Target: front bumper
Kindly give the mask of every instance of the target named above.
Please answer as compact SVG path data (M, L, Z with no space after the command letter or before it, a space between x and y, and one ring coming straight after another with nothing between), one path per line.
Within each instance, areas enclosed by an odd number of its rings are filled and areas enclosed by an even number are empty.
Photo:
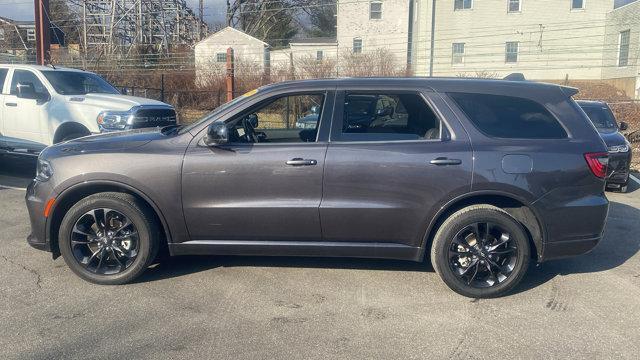
M607 184L626 185L628 181L630 165L632 160L632 153L633 152L629 151L625 153L609 153L609 159L607 175Z
M27 238L28 244L37 249L51 252L52 250L51 245L46 233L47 219L44 215L45 206L51 191L50 185L33 180L28 186L27 189L25 198L26 204L30 219L31 231Z

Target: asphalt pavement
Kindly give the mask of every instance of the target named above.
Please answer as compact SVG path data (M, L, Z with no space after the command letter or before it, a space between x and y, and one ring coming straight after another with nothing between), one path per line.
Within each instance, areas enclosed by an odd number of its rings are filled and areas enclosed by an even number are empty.
M158 358L185 359L391 359L610 358L637 359L640 352L640 192L634 183L627 194L607 193L611 203L605 238L593 252L584 256L532 266L524 281L511 296L489 300L468 299L451 292L440 280L428 264L385 260L253 257L177 257L150 268L137 283L121 286L98 286L82 281L68 269L62 258L53 261L50 254L30 248L25 240L30 228L22 189L33 175L33 160L0 158L0 357L11 359L135 359Z

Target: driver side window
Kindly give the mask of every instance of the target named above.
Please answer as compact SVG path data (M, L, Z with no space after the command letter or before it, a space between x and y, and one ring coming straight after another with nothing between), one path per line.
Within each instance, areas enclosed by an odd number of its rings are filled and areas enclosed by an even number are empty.
M302 94L278 97L261 104L231 122L233 124L230 130L230 142L284 143L303 142L315 142L324 103L325 94Z
M48 93L46 89L42 83L35 74L30 71L24 70L14 70L14 71L11 83L10 92L11 95L17 95L17 85L20 83L26 85L32 84L36 94L41 97L45 97Z

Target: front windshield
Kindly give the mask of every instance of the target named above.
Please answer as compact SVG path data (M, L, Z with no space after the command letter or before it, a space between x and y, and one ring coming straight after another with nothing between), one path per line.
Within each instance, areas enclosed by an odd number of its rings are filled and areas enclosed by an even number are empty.
M616 129L617 127L614 116L610 109L606 107L596 106L586 106L582 108L596 128L601 129Z
M254 95L258 92L254 90L250 92L236 98L229 102L225 103L218 107L208 114L201 119L181 129L179 133L183 133L189 131L194 128L198 127L201 124L208 121L213 118L219 115L236 104L243 101L248 98Z
M64 95L85 95L89 93L119 94L118 90L96 74L83 72L71 71L58 71L43 71L44 75L58 93Z

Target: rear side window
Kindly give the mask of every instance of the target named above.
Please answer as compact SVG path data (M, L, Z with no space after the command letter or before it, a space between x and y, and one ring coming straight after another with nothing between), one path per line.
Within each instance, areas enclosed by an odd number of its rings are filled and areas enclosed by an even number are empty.
M493 137L504 138L537 139L561 139L567 137L567 133L554 116L542 105L532 100L516 97L486 94L464 93L449 93L449 95L458 105L478 129L486 135Z
M0 68L0 93L2 93L3 87L8 71L8 69Z
M350 93L346 94L345 98L342 129L340 139L344 141L370 141L419 140L423 139L436 140L440 138L440 121L419 94L415 93Z

